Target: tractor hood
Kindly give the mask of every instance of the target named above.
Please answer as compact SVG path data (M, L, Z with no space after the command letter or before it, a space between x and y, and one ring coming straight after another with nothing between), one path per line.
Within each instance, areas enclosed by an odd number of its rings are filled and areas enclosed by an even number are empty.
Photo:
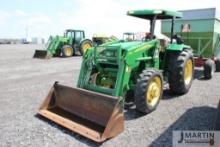
M149 49L157 44L159 42L156 40L153 40L145 42L141 41L125 42L118 42L105 44L95 47L92 49L90 49L84 57L84 59L89 58L93 59L93 56L95 56L94 60L98 61L99 62L105 63L118 64L118 63L122 57L123 58L128 54L140 52L143 50Z
M138 46L144 43L140 41L135 41L133 42L119 42L106 45L107 46L103 45L102 47L109 48L116 48L114 49L121 48L123 50L131 50L134 46Z
M146 44L149 48L149 44L151 46L155 44L158 41L154 40L150 40L152 41L145 42L141 41L125 42L121 42L113 43L97 47L99 48L106 49L112 49L112 50L116 49L120 49L126 51L131 51L141 47L144 46L146 47Z

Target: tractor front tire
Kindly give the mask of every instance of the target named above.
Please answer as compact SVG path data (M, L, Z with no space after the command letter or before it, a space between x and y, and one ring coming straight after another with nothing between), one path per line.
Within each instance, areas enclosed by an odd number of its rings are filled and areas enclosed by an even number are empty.
M168 80L170 89L173 93L178 94L184 94L188 92L192 84L192 82L194 75L194 63L192 51L190 49L186 49L180 52L170 53L169 59L168 70Z
M215 62L216 68L216 72L220 72L220 58L217 58Z
M144 69L140 75L140 77L137 81L136 87L134 93L134 98L136 107L136 111L137 110L145 114L149 113L156 109L157 105L158 105L160 100L162 96L163 90L163 81L161 73L158 70L154 69L146 69L145 71Z
M74 54L73 49L70 45L64 45L61 49L62 57L69 57L73 56L73 52Z
M87 39L88 40L84 40L80 45L80 50L79 50L81 55L83 55L85 53L87 49L91 48L93 45L92 46L92 41Z
M206 60L203 67L204 69L204 75L205 79L211 79L215 71L215 62L211 59L207 59L209 60Z

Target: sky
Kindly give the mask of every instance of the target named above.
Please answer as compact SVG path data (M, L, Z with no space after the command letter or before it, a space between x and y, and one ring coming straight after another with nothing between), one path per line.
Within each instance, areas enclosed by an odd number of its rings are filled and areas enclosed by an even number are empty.
M149 22L145 20L125 15L128 10L141 9L158 9L181 10L215 7L220 10L220 4L219 0L137 0L133 1L125 0L6 0L1 0L0 11L0 38L24 38L41 37L46 39L51 35L62 35L65 29L76 29L85 30L86 36L87 38L91 38L95 34L114 35L120 38L124 32L145 32L149 30ZM160 32L160 24L158 23L156 28L156 32Z

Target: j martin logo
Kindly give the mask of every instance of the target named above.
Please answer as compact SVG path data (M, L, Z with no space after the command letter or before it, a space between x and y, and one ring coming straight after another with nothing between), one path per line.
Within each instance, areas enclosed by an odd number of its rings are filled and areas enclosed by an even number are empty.
M207 147L220 147L220 131L173 131L173 147Z

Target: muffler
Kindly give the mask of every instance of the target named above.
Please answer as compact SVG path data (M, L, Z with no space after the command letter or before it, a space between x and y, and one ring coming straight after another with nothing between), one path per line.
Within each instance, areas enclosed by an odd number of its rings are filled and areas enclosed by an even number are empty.
M97 142L102 142L107 139L114 137L120 133L124 130L124 118L122 109L119 103L119 98L107 95L94 92L79 88L73 88L62 85L55 83L48 95L41 106L38 113L43 116L55 122L60 125L80 134Z

